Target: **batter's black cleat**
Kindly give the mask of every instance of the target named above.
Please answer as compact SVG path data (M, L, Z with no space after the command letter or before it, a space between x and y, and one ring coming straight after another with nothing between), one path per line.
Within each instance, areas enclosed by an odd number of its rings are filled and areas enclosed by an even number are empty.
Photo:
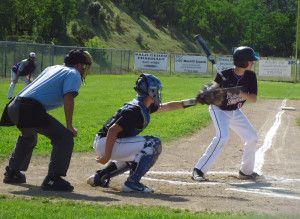
M194 168L192 174L192 179L196 181L204 181L208 180L204 177L204 173L200 170L196 168Z
M7 166L6 168L6 172L4 174L5 178L4 176L3 182L8 184L25 183L26 183L26 178L25 174L24 174L17 170L12 169Z
M239 173L238 178L244 180L255 180L261 176L255 172L251 173L253 174L247 175L242 172L240 170Z
M74 188L71 184L71 183L63 179L59 176L50 176L48 175L44 180L41 186L41 187L43 190L54 191L62 191L71 192L75 189Z

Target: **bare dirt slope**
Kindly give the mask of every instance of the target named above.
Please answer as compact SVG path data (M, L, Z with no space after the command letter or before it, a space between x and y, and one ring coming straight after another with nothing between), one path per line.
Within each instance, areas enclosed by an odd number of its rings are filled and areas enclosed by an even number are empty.
M240 212L255 212L260 214L283 215L300 215L300 170L299 166L300 142L300 127L296 125L296 118L300 117L300 101L286 101L287 106L295 107L296 111L281 111L283 100L261 100L254 104L248 104L243 107L243 111L247 116L259 135L259 140L257 150L261 148L267 148L263 153L263 165L261 170L264 177L256 181L244 181L237 179L237 173L239 169L243 150L243 143L235 133L231 133L231 137L226 147L215 164L207 175L209 182L196 182L191 179L191 172L198 159L203 153L215 134L213 125L198 131L194 135L176 140L163 145L163 151L156 164L141 181L155 190L153 194L124 193L120 191L123 183L128 175L121 175L112 179L110 184L110 188L92 187L86 184L86 178L102 167L94 161L95 155L93 151L89 153L74 153L67 178L76 187L73 193L57 192L46 192L41 190L40 186L47 172L49 157L33 157L30 167L26 173L28 183L20 185L7 185L0 182L0 194L6 194L26 196L41 196L46 197L55 196L67 199L107 205L159 205L185 209L192 211L202 211L202 210ZM1 176L7 162L1 165Z

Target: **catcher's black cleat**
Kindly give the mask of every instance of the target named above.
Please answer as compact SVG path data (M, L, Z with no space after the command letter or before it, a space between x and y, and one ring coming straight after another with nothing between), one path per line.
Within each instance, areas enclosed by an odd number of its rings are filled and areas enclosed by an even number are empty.
M204 177L204 173L200 170L196 168L194 168L192 174L192 179L196 181L204 181L208 180Z
M4 174L5 178L4 176L3 182L9 184L22 183L26 183L26 178L25 174L24 174L17 170L11 169L13 168L6 167L6 172Z
M122 191L125 192L139 192L148 193L152 193L155 191L151 188L146 186L139 182L132 182L128 180L123 184Z
M238 178L244 180L255 180L259 178L261 176L255 172L251 173L253 174L247 175L242 172L240 170L239 173Z
M71 183L63 179L59 176L50 176L48 175L44 180L41 186L41 187L43 190L54 191L62 191L71 192L75 189L74 188L71 184Z
M89 184L93 187L97 186L104 187L108 187L109 181L110 181L109 172L104 170L103 168L102 170L98 170L94 175L90 176L87 180L87 184Z

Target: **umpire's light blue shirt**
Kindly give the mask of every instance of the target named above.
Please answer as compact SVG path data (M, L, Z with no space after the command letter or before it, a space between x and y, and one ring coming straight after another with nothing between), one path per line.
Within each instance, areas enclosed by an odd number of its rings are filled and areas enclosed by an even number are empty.
M82 82L80 74L74 67L70 67L59 65L55 65L57 66L52 66L45 69L36 79L20 92L17 96L26 97L32 98L38 101L44 106L47 111L61 107L64 103L63 99L64 95L70 92L75 92L75 97L77 96Z

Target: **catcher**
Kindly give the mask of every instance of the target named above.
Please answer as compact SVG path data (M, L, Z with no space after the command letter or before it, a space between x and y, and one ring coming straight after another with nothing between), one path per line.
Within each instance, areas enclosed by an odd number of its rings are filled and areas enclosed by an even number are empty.
M130 169L130 174L127 180L123 185L122 190L125 192L144 192L146 193L153 192L153 189L142 184L140 180L155 163L161 153L162 147L160 139L154 136L136 136L146 128L150 121L150 113L166 112L183 108L197 104L195 100L174 101L161 104L161 95L162 85L159 79L150 74L141 74L136 83L135 89L137 93L137 97L126 104L115 113L104 125L97 134L94 141L94 149L98 156L95 160L103 165L109 162L106 167L98 171L87 179L87 183L93 186L98 186L107 187L111 178L124 172Z
M221 153L229 138L229 128L233 130L237 135L245 141L244 148L244 153L242 159L242 163L239 172L239 179L250 179L255 180L258 176L258 174L254 172L255 156L257 141L258 137L256 132L246 117L240 109L242 107L246 100L255 103L257 99L257 81L255 72L251 71L254 61L258 60L252 48L248 47L239 47L233 52L234 68L225 70L221 73L225 78L227 80L223 80L220 74L217 75L213 83L206 88L207 92L200 92L197 98L201 103L206 96L210 96L207 99L211 100L209 108L209 112L215 126L216 134L206 151L195 166L192 173L192 178L198 181L202 181L206 180L205 175ZM214 103L213 98L220 100Z

